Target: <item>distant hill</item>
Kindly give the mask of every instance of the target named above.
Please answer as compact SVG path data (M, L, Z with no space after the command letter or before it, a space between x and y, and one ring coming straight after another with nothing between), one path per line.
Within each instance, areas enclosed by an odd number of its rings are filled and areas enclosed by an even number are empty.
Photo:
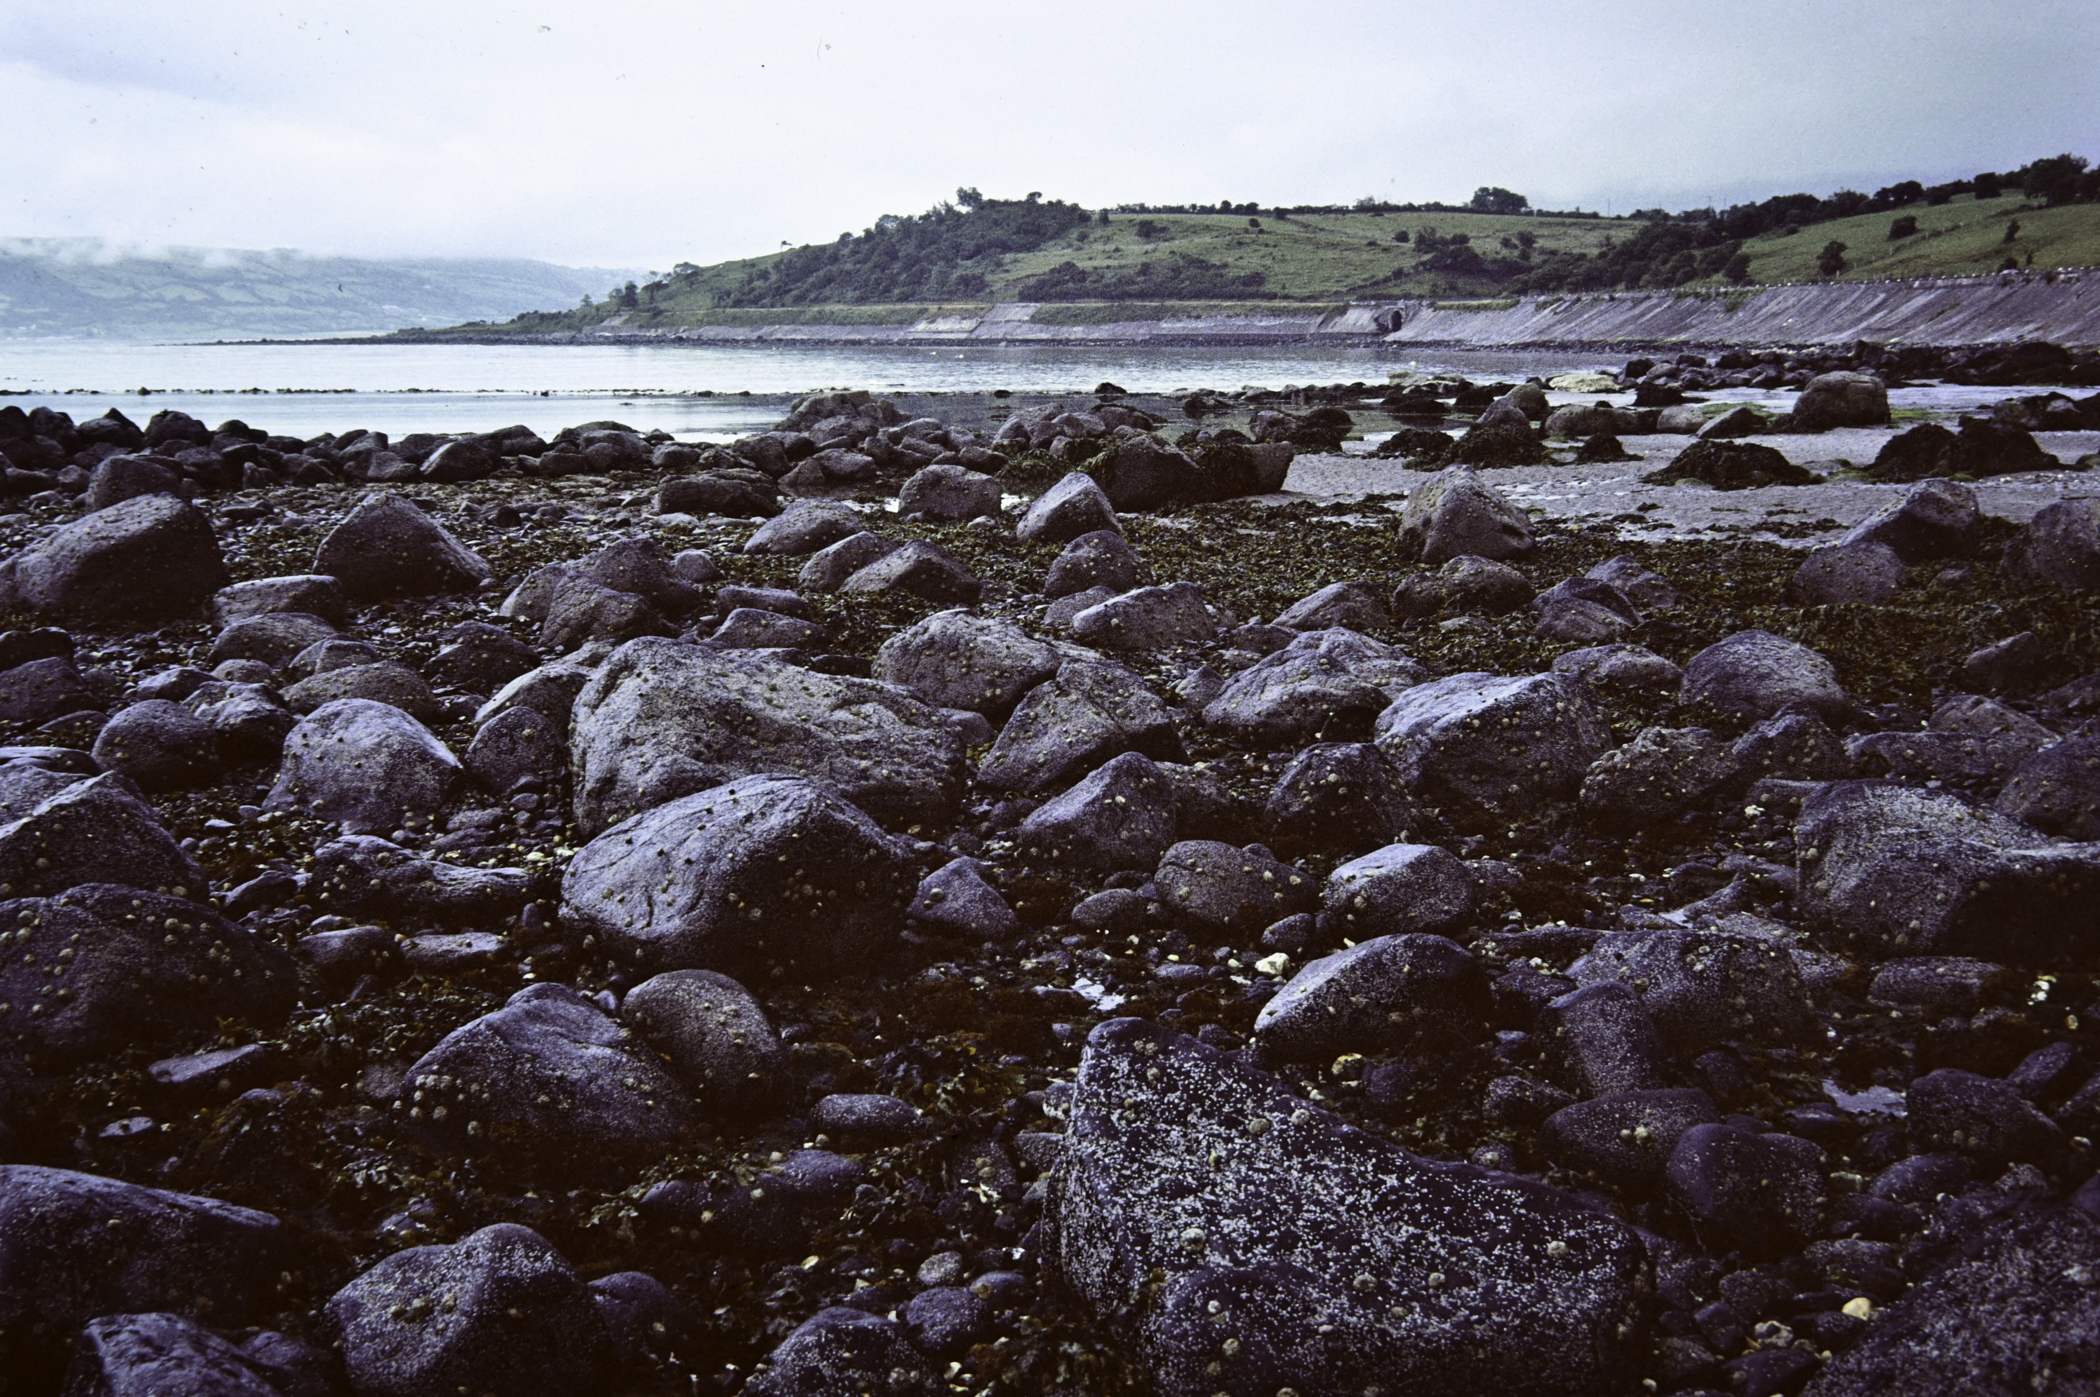
M564 336L602 326L644 331L727 325L908 323L928 314L1005 302L1089 303L1109 308L1142 304L1324 303L1417 297L1490 298L1535 293L1972 275L2012 266L2040 270L2100 265L2100 172L2068 154L1930 187L1907 180L1871 193L1791 194L1724 209L1640 210L1621 217L1531 209L1521 193L1484 186L1467 205L1359 202L1348 206L1131 206L1091 211L1053 199L987 200L973 188L919 216L886 216L858 235L704 267L688 263L591 305L544 308L498 325L455 326L439 336Z
M179 248L148 254L110 247L94 239L17 239L0 239L0 337L90 337L120 339L200 339L336 335L506 320L530 309L573 304L586 295L603 295L637 275L627 270L576 268L522 259L421 259L375 260L311 256L295 251Z

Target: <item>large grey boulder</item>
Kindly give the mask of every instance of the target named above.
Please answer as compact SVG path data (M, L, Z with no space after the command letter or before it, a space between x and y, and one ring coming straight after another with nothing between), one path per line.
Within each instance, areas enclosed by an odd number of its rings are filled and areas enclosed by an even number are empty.
M1194 498L1199 494L1203 475L1193 460L1184 452L1146 433L1122 440L1096 464L1095 471L1105 497L1120 511L1150 510L1182 500Z
M125 776L111 773L65 786L41 801L28 814L0 828L0 896L48 896L85 884L122 884L181 897L203 895L210 885L202 869L180 846Z
M677 634L677 628L663 618L641 594L614 589L578 572L562 578L549 598L539 637L541 645L557 652L570 651L593 642L619 643L645 635L665 636Z
M1635 1314L1643 1249L1625 1225L1545 1186L1467 1166L1430 1163L1355 1129L1217 1051L1135 1020L1116 1020L1093 1030L1075 1087L1069 1128L1045 1212L1046 1260L1098 1318L1132 1343L1161 1397L1208 1397L1214 1393L1416 1391L1489 1397L1556 1397L1612 1391L1625 1370L1621 1336Z
M1273 787L1264 810L1264 824L1271 844L1283 852L1353 855L1396 842L1407 843L1410 830L1426 825L1424 814L1409 795L1396 769L1374 743L1329 743L1310 746L1293 757Z
M245 1023L268 1033L282 1026L297 1002L297 971L287 952L196 902L111 883L81 885L51 898L19 897L0 903L7 931L0 947L0 1001L19 1007L0 1019L0 1047L13 1064L71 1065L94 1061L134 1047L170 1051L216 1035L222 1022Z
M938 823L955 807L965 778L964 741L938 710L892 684L816 673L755 653L715 650L647 637L615 650L577 696L571 722L571 764L576 785L576 813L589 833L662 803L756 773L788 773L820 782L881 821Z
M1158 759L1177 759L1184 754L1173 712L1132 671L1112 662L1074 660L1061 665L1053 677L1029 691L1004 726L977 774L985 786L1036 793L1067 781L1123 752L1139 752Z
M1733 773L1729 747L1707 729L1643 728L1630 742L1599 757L1584 776L1579 797L1584 818L1604 829L1634 829L1668 822L1699 803L1723 785Z
M1192 582L1178 582L1140 588L1081 611L1072 620L1072 631L1080 641L1103 649L1150 650L1207 641L1215 637L1221 625L1215 610L1206 603L1201 588Z
M1121 532L1114 507L1092 478L1081 472L1070 472L1030 505L1017 526L1017 535L1024 542L1040 544L1062 544L1096 531Z
M400 662L383 660L366 663L332 665L283 689L284 704L294 713L310 715L326 705L343 700L370 702L395 708L419 720L436 720L441 712L435 694L417 671Z
M1500 492L1479 479L1474 467L1459 465L1437 473L1410 493L1399 524L1398 551L1403 558L1435 565L1465 554L1497 561L1528 554L1535 546L1527 518Z
M130 499L59 527L0 566L0 598L40 616L104 625L124 625L194 612L228 581L226 567L208 517L191 504L168 495L145 495Z
M1504 614L1532 602L1536 590L1524 574L1506 564L1470 554L1462 554L1448 559L1433 573L1415 573L1402 578L1391 597L1391 614L1401 619L1424 618L1445 610L1492 615Z
M709 970L689 969L661 973L632 988L622 1000L621 1015L642 1038L666 1057L675 1071L698 1092L703 1109L712 1114L749 1115L762 1113L775 1105L788 1067L787 1053L759 1001L733 978Z
M1004 940L1021 930L1021 922L1007 901L989 879L987 866L972 857L957 857L922 879L905 914L914 922L975 941Z
M895 634L877 649L871 669L874 678L907 687L931 704L999 716L1010 712L1021 696L1056 673L1060 663L1059 652L1008 622L961 610L942 611Z
M1790 600L1809 606L1848 604L1880 605L1900 593L1906 577L1904 559L1889 545L1869 540L1843 543L1812 550L1791 576L1787 589Z
M462 759L467 774L486 791L499 796L509 796L525 781L536 780L548 788L558 788L567 775L568 759L566 723L523 706L506 709L480 726Z
M549 717L566 732L576 698L595 671L592 666L571 658L563 658L528 671L502 686L475 714L475 723L484 725L498 715L516 708L530 709Z
M1838 427L1885 426L1891 421L1887 390L1882 380L1870 374L1842 371L1822 374L1810 379L1796 400L1792 414L1796 431L1816 431Z
M132 498L154 495L179 496L182 489L182 478L178 470L148 455L120 454L106 457L96 463L91 472L85 500L91 512L103 510Z
M1935 478L1914 483L1900 499L1847 531L1840 544L1877 543L1890 547L1904 563L1914 565L1938 559L1967 556L1975 550L1983 523L1978 498L1971 486L1950 480Z
M351 835L323 844L314 852L310 888L317 900L336 910L368 915L409 916L484 923L514 916L531 897L536 879L525 869L452 864L369 835Z
M1153 869L1161 855L1174 843L1180 821L1181 791L1166 768L1139 753L1128 752L1105 763L1067 791L1044 803L1023 821L1015 835L1023 848L1053 861L1092 870Z
M96 1397L282 1397L279 1391L236 1346L193 1321L163 1312L103 1316L90 1321L79 1333L68 1369L65 1390L67 1394L92 1393Z
M561 1178L593 1174L622 1162L662 1155L697 1118L689 1089L668 1072L660 1056L611 1019L595 1001L561 984L537 984L517 992L502 1008L470 1021L449 1033L410 1067L404 1078L398 1124L450 1157L477 1157L522 1174Z
M900 547L900 543L866 530L862 530L825 547L810 556L798 572L797 585L800 591L825 593L838 591L851 576Z
M806 556L864 530L866 526L860 513L845 505L823 501L806 501L791 506L759 527L744 544L743 551L749 553Z
M1333 934L1359 942L1375 936L1442 930L1463 922L1472 912L1479 894L1473 877L1460 860L1439 846L1401 843L1389 845L1340 865L1331 873L1321 892L1322 925Z
M440 809L462 770L450 749L416 719L397 707L365 699L345 698L323 704L301 720L286 739L276 781L264 805L270 810L287 811L342 824L349 833L392 831L411 819L425 823Z
M1709 930L1607 931L1566 973L1581 986L1617 980L1635 989L1667 1043L1688 1060L1729 1041L1780 1046L1803 1040L1813 1026L1813 1009L1789 946L1776 939L1740 932Z
M1680 690L1684 674L1680 667L1645 647L1629 644L1610 644L1564 652L1555 658L1550 671L1601 694L1623 700L1635 698L1652 701Z
M2069 738L2043 748L2021 762L1994 803L1998 811L2042 831L2068 839L2084 841L2100 840L2100 735Z
M1542 638L1570 643L1595 643L1613 641L1639 624L1641 617L1634 605L1618 588L1603 580L1585 576L1567 578L1534 599L1532 606L1541 616L1535 634Z
M1971 806L1951 794L1873 781L1841 781L1826 786L1805 800L1795 832L1799 863L1799 906L1810 926L1864 956L1973 955L2002 962L2047 964L2100 931L2100 844L2060 844L2006 816Z
M1279 861L1259 846L1238 847L1216 840L1189 840L1176 843L1165 852L1154 876L1161 906L1179 921L1217 932L1258 930L1292 915L1311 911L1318 903L1318 887L1313 877L1300 868Z
M906 1326L876 1314L842 1305L823 1309L792 1331L756 1366L740 1397L829 1397L833 1394L881 1393L885 1397L935 1397L947 1386L938 1380L928 1359L912 1343Z
M387 1256L334 1294L323 1308L323 1328L342 1357L344 1372L358 1397L455 1397L462 1391L514 1397L563 1397L600 1387L612 1377L610 1336L585 1281L551 1243L527 1227L506 1223L485 1227L450 1245L412 1247Z
M1552 674L1512 677L1470 672L1427 683L1405 691L1376 721L1377 740L1410 788L1434 803L1475 804L1497 812L1532 808L1540 800L1572 796L1608 742L1608 732L1587 689Z
M228 623L214 639L206 658L213 666L234 659L254 660L276 669L307 648L338 637L337 628L319 616L291 611L276 611L248 617Z
M99 1315L158 1312L208 1316L213 1324L240 1325L274 1307L276 1280L289 1255L283 1226L268 1214L193 1195L159 1190L89 1174L28 1165L0 1165L0 1370L25 1391L56 1391L69 1343L87 1321Z
M222 627L250 617L280 612L302 613L316 616L338 627L348 620L347 605L338 579L320 574L293 574L253 580L225 586L211 598L213 620Z
M1267 748L1300 747L1316 741L1347 741L1368 737L1377 718L1401 693L1427 679L1426 671L1401 650L1340 627L1302 633L1289 644L1232 677L1202 713L1205 723L1240 743Z
M1053 562L1044 581L1044 595L1059 599L1103 587L1120 594L1150 582L1151 573L1140 556L1118 531L1103 529L1084 534L1070 541Z
M1377 936L1309 964L1264 1005L1255 1022L1254 1039L1281 1061L1325 1061L1344 1053L1372 1054L1454 1050L1484 1036L1493 1004L1488 979L1476 958L1455 942L1432 934L1407 933Z
M976 602L984 587L961 560L938 544L917 540L905 543L856 571L841 584L840 591L906 595L935 602L958 603Z
M218 744L212 726L182 704L162 699L131 704L118 711L97 735L92 753L106 770L120 772L146 791L168 791L208 782L218 771Z
M1791 705L1801 705L1827 718L1841 714L1849 706L1831 661L1811 649L1766 631L1746 630L1731 635L1699 652L1686 665L1681 701L1688 705L1705 706L1746 723L1768 718Z
M898 504L900 518L908 519L915 515L934 522L960 522L979 517L997 518L1001 511L1001 490L997 478L958 465L940 464L925 467L907 479L899 491Z
M893 939L916 877L907 869L908 849L853 806L810 780L760 774L653 807L605 831L573 857L563 880L563 917L651 970L713 969L736 975L763 977L787 969L805 977L833 973L862 964Z
M407 498L392 493L375 493L364 497L322 542L315 553L314 571L338 578L346 595L358 599L399 595L424 595L472 590L491 575L488 563Z
M2080 593L2100 592L2100 500L2083 498L2055 502L2040 509L2007 545L2001 569L2005 578L2032 588L2057 588Z
M70 656L52 655L19 664L0 672L0 721L15 723L35 723L97 706L95 696L89 692L74 660Z
M683 617L698 609L705 600L702 590L678 573L675 560L658 540L644 534L616 540L574 564L575 573L614 591L637 595L664 616Z
M1342 581L1323 587L1294 603L1277 616L1274 625L1301 631L1316 631L1337 627L1359 631L1389 627L1392 623L1392 617L1370 584L1360 581Z

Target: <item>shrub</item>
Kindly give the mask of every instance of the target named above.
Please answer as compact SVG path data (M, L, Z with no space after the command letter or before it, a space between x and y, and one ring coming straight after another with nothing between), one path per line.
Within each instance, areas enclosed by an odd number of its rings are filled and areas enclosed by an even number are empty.
M1820 274L1826 276L1834 276L1846 269L1847 265L1843 254L1847 251L1847 244L1840 241L1832 240L1825 245L1818 257L1818 269Z
M1918 231L1918 223L1915 215L1906 215L1893 220L1887 236L1889 241L1897 241L1916 235Z

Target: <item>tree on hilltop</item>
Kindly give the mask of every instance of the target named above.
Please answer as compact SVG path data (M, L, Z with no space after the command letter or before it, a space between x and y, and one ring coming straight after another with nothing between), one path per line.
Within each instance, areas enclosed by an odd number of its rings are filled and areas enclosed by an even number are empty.
M1476 189L1468 206L1474 212L1511 215L1524 213L1530 207L1528 198L1511 190L1499 187L1484 186Z

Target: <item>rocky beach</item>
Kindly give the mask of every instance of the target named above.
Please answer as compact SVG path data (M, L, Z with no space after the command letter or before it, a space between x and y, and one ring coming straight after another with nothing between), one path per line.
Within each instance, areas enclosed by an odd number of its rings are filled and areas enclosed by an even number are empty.
M272 434L264 399L248 421L0 409L0 1396L138 1393L302 1397L631 1394L1802 1394L2078 1392L2100 1382L2100 624L2100 358L2033 341L2013 346L1674 349L1507 383L1403 372L1383 382L1163 394L823 393L782 401L775 429L705 445L603 419L557 432ZM1965 410L1900 406L1917 384L1969 394Z

